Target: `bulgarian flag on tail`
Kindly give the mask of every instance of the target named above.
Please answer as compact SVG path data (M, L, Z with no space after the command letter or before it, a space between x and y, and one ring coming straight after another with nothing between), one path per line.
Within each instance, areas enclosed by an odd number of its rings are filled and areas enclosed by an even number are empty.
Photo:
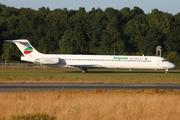
M33 50L33 48L32 47L28 47L24 49L24 54L30 54Z

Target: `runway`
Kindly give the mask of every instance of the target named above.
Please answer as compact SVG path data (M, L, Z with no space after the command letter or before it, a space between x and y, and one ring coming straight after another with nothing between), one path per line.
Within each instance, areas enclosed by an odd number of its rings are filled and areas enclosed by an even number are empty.
M98 89L109 90L119 90L121 89L126 90L130 90L147 89L155 89L172 90L180 90L180 84L59 84L53 83L55 84L25 84L21 83L23 84L0 84L0 92L9 92L26 91L46 91L63 90L94 90Z

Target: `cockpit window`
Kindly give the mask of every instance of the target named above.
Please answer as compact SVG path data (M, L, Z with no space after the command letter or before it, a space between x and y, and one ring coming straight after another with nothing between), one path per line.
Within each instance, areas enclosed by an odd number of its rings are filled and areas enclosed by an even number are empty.
M163 62L167 61L164 57L162 61Z

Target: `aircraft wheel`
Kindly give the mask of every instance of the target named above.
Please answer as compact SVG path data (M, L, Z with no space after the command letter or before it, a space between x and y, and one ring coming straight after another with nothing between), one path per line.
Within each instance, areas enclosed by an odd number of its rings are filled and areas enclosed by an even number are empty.
M168 73L168 69L167 70L166 68L165 73Z
M87 71L87 69L82 69L82 73L86 73Z

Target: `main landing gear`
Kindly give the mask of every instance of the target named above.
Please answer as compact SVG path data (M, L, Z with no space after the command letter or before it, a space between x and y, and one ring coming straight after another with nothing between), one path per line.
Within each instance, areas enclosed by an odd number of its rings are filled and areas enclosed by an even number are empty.
M82 72L83 73L84 73L88 72L86 68L85 70L83 67Z

